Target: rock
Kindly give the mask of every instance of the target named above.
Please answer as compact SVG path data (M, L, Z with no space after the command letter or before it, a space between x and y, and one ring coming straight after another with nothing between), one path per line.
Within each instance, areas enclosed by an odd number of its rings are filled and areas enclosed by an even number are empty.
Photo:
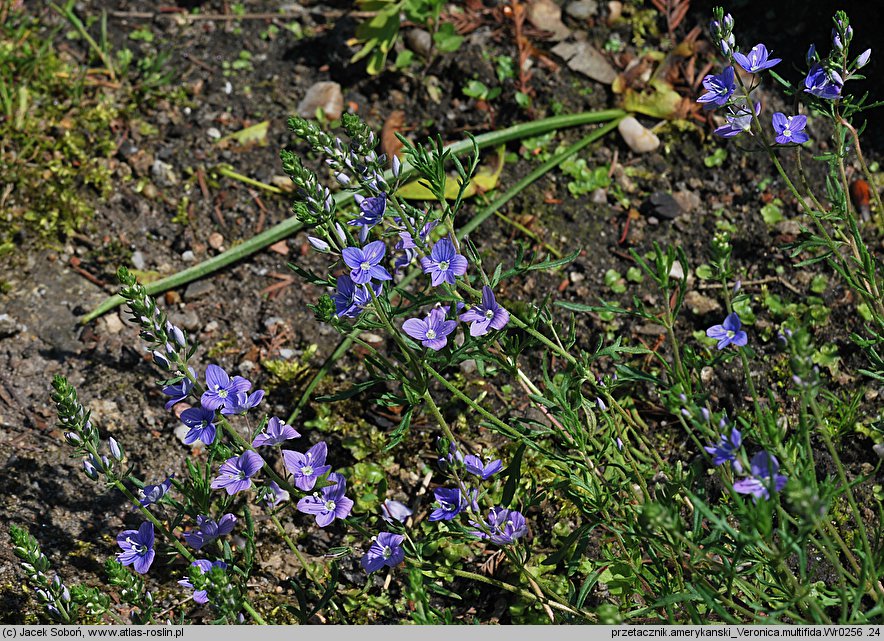
M341 117L343 110L343 96L341 87L338 83L330 81L322 81L311 86L304 97L297 106L297 112L299 116L313 120L316 116L317 109L322 109L327 118L335 121Z
M527 12L528 20L537 28L545 31L552 32L552 40L562 40L566 38L570 35L570 31L563 23L561 17L561 7L552 0L532 0L528 6Z
M179 180L171 165L161 160L155 160L151 166L150 172L156 183L163 187L170 187L178 184Z
M182 312L169 314L169 319L173 324L190 332L192 332L198 329L200 324L200 319L195 310L189 309Z
M284 360L289 360L295 357L295 350L288 348L281 348L278 353L280 358Z
M701 201L699 194L694 191L686 190L680 190L672 194L672 196L678 204L681 209L684 213L690 213L700 207Z
M221 250L223 246L224 242L224 238L219 232L214 232L210 234L207 240L209 246L216 250Z
M721 311L721 305L717 300L704 295L695 290L691 290L686 293L684 300L684 305L694 314L703 316L715 312Z
M618 21L622 18L623 3L618 0L613 0L608 3L608 9L609 13L608 20L608 24L612 25Z
M571 43L559 43L551 51L565 60L568 67L592 79L605 84L610 84L615 80L617 73L602 53L592 47L588 42L580 42Z
M659 138L649 130L642 125L633 116L627 116L621 120L618 126L618 130L624 140L631 150L637 153L646 153L654 150L658 148L660 144Z
M674 261L670 269L669 277L673 279L680 280L684 278L684 271L683 267L679 261Z
M112 313L106 315L104 318L104 322L106 331L111 334L117 334L124 328L124 324L118 313Z
M144 270L146 263L142 252L138 251L134 251L131 257L131 262L133 267L137 270Z
M604 188L597 188L591 193L590 198L591 202L598 204L605 204L607 201L607 190Z
M598 9L598 2L595 0L577 0L567 4L565 10L568 15L576 20L587 20L597 13Z
M710 366L706 366L701 369L700 376L701 382L707 385L711 384L714 378L714 369Z
M406 46L414 52L425 58L429 58L432 48L432 37L430 33L423 29L411 29L406 32L404 39Z
M799 236L801 232L801 226L797 220L781 220L773 227L779 234L789 236Z
M181 260L184 262L195 262L195 256L194 252L190 250L185 250L181 255Z
M14 336L22 331L22 326L13 318L8 314L0 314L0 339L6 338Z
M119 406L113 401L105 399L93 399L89 404L89 408L91 412L91 418L96 425L104 428L108 431L113 431L110 426L111 422L121 420L121 416Z
M215 127L211 127L207 129L206 134L211 140L216 140L220 139L222 135L220 130Z
M216 331L219 329L220 325L217 320L213 320L208 323L203 330L204 333L211 333Z
M683 211L677 200L669 193L659 191L652 194L642 207L645 213L650 214L654 214L664 219L674 219L683 213Z
M204 296L210 293L214 290L214 285L211 281L205 280L200 280L190 284L185 291L184 298L190 300L196 299Z

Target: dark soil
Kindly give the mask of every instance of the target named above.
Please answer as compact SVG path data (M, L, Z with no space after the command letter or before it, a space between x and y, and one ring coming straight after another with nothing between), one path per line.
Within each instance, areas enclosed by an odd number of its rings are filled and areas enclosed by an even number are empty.
M121 496L86 479L62 438L49 397L52 375L67 375L105 438L111 435L124 445L135 474L153 483L181 469L188 450L173 433L180 422L164 408L154 371L139 342L137 330L119 310L83 327L77 318L115 291L114 271L119 264L135 265L142 274L168 275L227 248L290 216L290 196L274 195L217 174L216 167L228 163L240 174L273 185L282 173L277 150L294 143L284 124L308 88L320 80L341 83L345 103L378 130L395 110L407 114L407 133L414 141L439 133L447 141L551 114L554 103L567 112L613 107L618 101L609 88L576 73L548 52L554 43L539 36L532 40L537 52L557 64L532 66L533 115L515 107L512 79L488 112L460 91L469 78L495 85L494 67L482 54L517 56L508 26L488 23L468 35L460 52L436 57L429 66L369 77L362 65L348 62L356 50L347 44L357 23L346 2L308 2L286 5L308 35L299 39L283 28L266 40L267 20L202 20L181 23L169 14L146 18L137 14L155 12L153 2L85 0L76 6L80 16L96 16L106 9L112 48L130 47L137 57L169 51L173 82L150 94L118 132L118 152L111 161L117 188L107 201L96 197L93 222L53 248L24 237L20 250L0 268L0 281L9 284L0 308L12 321L0 334L0 488L6 508L0 516L0 537L11 522L28 528L66 580L93 582L116 549L115 533L138 522ZM654 242L681 246L694 266L710 261L710 240L720 219L734 225L734 263L751 293L761 294L761 282L787 300L803 301L814 273L795 271L784 243L795 239L796 223L763 224L758 209L778 197L787 221L798 220L798 210L778 179L756 187L774 174L764 156L740 153L732 142L724 165L707 168L702 161L717 148L708 125L695 120L689 128L663 126L658 151L635 155L615 133L582 154L590 167L615 161L630 172L614 174L630 206L569 194L566 175L554 171L509 203L503 214L527 222L540 239L565 253L583 247L582 256L562 273L540 273L510 285L500 294L506 301L534 301L559 288L558 299L590 303L618 298L604 283L606 270L631 268L630 247L644 254ZM288 260L322 271L326 260L310 253L303 233L181 290L167 293L161 300L170 317L201 341L195 362L215 362L266 387L271 377L260 363L269 359L295 359L316 344L310 367L318 367L337 344L337 335L317 322L306 306L322 293L295 280L285 285ZM828 41L828 3L773 2L761 21L745 2L735 8L738 28L754 31L745 41L763 40L781 56L802 65L807 40ZM832 313L827 324L816 328L819 343L835 343L843 361L834 378L847 389L861 384L854 371L861 360L848 336L858 323L851 297L833 276L822 297ZM433 428L419 422L408 442L388 459L389 496L414 496L421 486L420 464L435 459ZM22 590L22 574L8 544L0 547L0 619L7 623L33 621L34 604ZM512 263L514 241L534 243L505 222L491 217L472 237L490 263ZM659 328L581 316L580 345L594 346L599 337L619 335L654 346ZM264 574L257 576L256 592L273 592L294 563L267 546L258 548ZM214 127L224 136L267 119L270 124L265 146L220 148L208 131ZM693 445L665 429L665 413L650 404L647 418L669 457L691 460ZM365 399L347 403L340 417L383 434L394 424ZM318 555L340 542L340 529L321 532L291 525L306 553ZM854 473L877 463L869 438L846 438L844 456ZM775 364L776 323L757 303L757 331L768 338L755 348ZM283 386L272 389L262 409L287 417L301 391ZM657 192L678 193L689 203L674 220L658 214L648 199ZM873 3L855 3L860 10L854 21L859 43L878 37L881 12L861 13ZM721 311L683 312L679 328L684 337L721 321ZM360 379L358 352L340 362L325 390ZM506 608L495 595L480 593L478 620L507 622ZM588 24L565 18L568 27L604 45L607 32L602 11ZM501 186L506 189L536 165L523 160L507 164ZM708 22L709 9L699 2L677 33ZM339 468L354 462L333 433L327 437ZM727 372L709 390L712 404L730 395ZM196 2L202 14L229 14L227 1ZM250 51L253 70L223 72L245 50ZM344 576L358 587L366 581L354 559ZM244 2L247 12L277 11L278 3ZM147 28L155 35L152 44L128 38L133 30ZM782 375L766 369L757 373L762 389ZM633 293L654 301L646 282L621 298L628 303ZM715 300L717 291L694 279L695 292ZM798 7L807 7L784 29L778 28ZM555 142L576 140L579 132L561 132ZM309 441L321 439L315 431L296 425ZM629 208L641 212L624 232ZM65 44L86 57L82 41ZM814 138L825 139L814 121ZM629 28L618 28L628 44Z

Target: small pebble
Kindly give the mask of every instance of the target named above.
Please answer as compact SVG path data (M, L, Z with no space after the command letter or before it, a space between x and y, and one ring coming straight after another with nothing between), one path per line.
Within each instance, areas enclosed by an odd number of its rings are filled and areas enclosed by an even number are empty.
M142 251L134 251L131 257L132 266L137 270L144 270L145 266L145 260Z
M222 134L218 128L214 127L210 127L206 132L207 136L211 139L215 140L220 139Z
M165 303L170 306L179 304L181 301L181 297L179 293L175 290L169 290L164 295Z
M182 261L187 262L195 262L195 257L194 252L190 250L185 250L181 255Z
M111 334L117 334L122 330L124 326L123 322L118 314L113 313L105 316L104 320L107 331Z
M576 20L587 20L597 13L598 7L598 2L595 0L576 0L578 1L570 2L565 8L565 10L568 15Z
M659 138L649 130L642 125L633 116L627 116L621 120L618 126L618 130L626 143L635 153L646 153L654 150L658 148L660 144Z
M220 250L223 246L224 242L224 238L219 232L214 232L208 236L208 241L209 246L216 250Z
M297 107L298 116L308 119L315 119L317 109L321 109L329 120L336 120L341 117L343 110L343 96L340 84L330 81L324 81L313 84L308 90L306 94Z

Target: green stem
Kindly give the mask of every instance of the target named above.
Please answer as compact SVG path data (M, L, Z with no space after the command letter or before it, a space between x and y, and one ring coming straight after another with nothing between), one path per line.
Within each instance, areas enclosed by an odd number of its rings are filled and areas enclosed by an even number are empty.
M244 242L204 262L162 279L146 284L145 289L149 295L156 295L206 276L260 251L264 248L303 230L305 226L295 218L291 217ZM617 109L558 116L518 125L502 130L480 135L474 139L481 149L502 144L514 140L537 136L555 130L602 122L619 121L626 113ZM122 304L125 300L117 295L108 298L80 319L81 323L89 322ZM338 208L353 201L353 192L344 191L333 195ZM453 153L459 153L471 148L473 143L469 140L463 140L445 147ZM400 175L405 179L414 169L404 162ZM596 139L616 126L616 122L596 131ZM387 172L391 180L393 175Z
M251 606L251 604L244 600L242 604L243 609L247 611L254 621L259 625L267 625L266 621L262 618L260 614Z

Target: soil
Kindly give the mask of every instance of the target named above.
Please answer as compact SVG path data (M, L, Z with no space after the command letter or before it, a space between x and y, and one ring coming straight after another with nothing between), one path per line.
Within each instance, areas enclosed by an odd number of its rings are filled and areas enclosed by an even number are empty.
M0 281L8 283L0 308L11 319L0 331L0 490L7 508L0 515L0 531L13 522L30 530L65 580L93 582L116 549L114 534L138 523L122 496L86 479L63 440L49 396L52 376L62 374L74 384L102 434L122 443L137 476L154 482L181 470L189 449L174 434L179 421L167 410L135 328L120 309L84 326L77 319L114 291L117 265L134 265L141 274L167 275L233 246L290 216L291 196L270 193L216 173L221 164L262 183L279 184L279 148L299 148L284 124L308 89L321 80L341 83L345 107L356 111L377 131L396 110L407 114L405 133L415 141L438 133L447 141L551 114L607 108L618 104L609 87L576 73L549 51L555 43L534 33L533 114L515 107L515 82L508 79L490 111L460 91L470 77L494 86L494 56L517 56L509 26L488 21L467 36L459 52L435 57L429 65L369 77L363 65L348 62L356 50L349 43L358 20L347 1L305 2L285 5L307 35L300 39L283 27L271 38L261 36L275 20L227 18L232 9L227 1L179 2L178 6L221 18L187 21L156 12L153 2L84 0L75 8L82 17L107 12L111 48L130 48L137 59L167 50L174 80L151 96L118 131L118 151L109 163L116 180L115 193L104 201L94 194L95 217L85 228L51 248L24 237L18 252L0 267ZM624 170L614 174L628 204L569 194L566 175L553 171L509 203L503 213L528 225L540 240L566 253L582 247L581 256L562 273L539 273L509 285L499 294L507 301L534 301L553 291L556 299L592 303L600 298L628 303L633 293L652 300L647 281L619 297L605 283L605 272L633 267L629 249L645 254L654 242L682 247L693 266L708 262L717 220L727 219L734 228L734 261L748 291L760 296L762 282L785 299L803 301L815 272L794 270L784 243L794 239L800 213L762 156L742 153L730 142L726 163L708 168L704 162L720 144L710 140L710 125L695 119L687 129L665 124L659 131L663 145L651 154L634 154L615 133L581 154L590 168L615 162ZM319 289L288 278L287 260L323 272L328 262L310 251L303 233L160 299L167 313L201 342L196 362L214 362L271 390L262 409L287 417L302 390L275 386L262 361L296 360L318 345L308 364L316 369L337 345L337 334L316 321L307 306L319 297ZM827 42L828 27L815 27L829 6L811 14L811 3L771 2L765 20L752 19L749 2L734 7L738 26L752 42L762 39L786 60L803 61L805 34L818 29L817 43ZM846 391L863 383L854 372L862 360L847 336L859 324L853 300L833 276L822 296L832 316L815 331L818 342L836 344L842 365L835 377ZM434 430L424 421L388 460L389 495L413 497L424 481L415 471L435 459ZM8 544L0 547L0 619L7 624L34 620L36 605L22 589L22 576ZM471 236L490 264L512 262L514 240L540 246L495 216ZM579 343L588 349L601 337L615 334L653 346L659 333L655 326L603 321L594 314L579 317ZM339 421L354 421L380 435L394 423L366 399L355 399L340 409ZM261 568L254 591L274 592L294 562L260 546ZM669 457L691 460L693 444L667 429L665 417L652 407L646 416ZM221 147L210 133L212 127L224 136L265 120L270 121L265 145ZM292 529L306 553L317 556L341 542L342 530ZM846 439L844 455L853 475L878 463L867 436ZM509 621L500 597L482 590L470 614L482 621ZM569 30L602 45L609 34L602 9L588 22L564 18ZM340 389L363 372L357 353L339 361L324 390ZM678 328L684 338L721 320L720 309L683 313ZM757 304L758 328L770 338L755 348L774 363L776 324ZM676 192L682 204L673 220L656 211L652 195ZM880 11L855 20L859 45L880 32ZM779 197L786 222L771 227L760 220L759 208ZM521 159L507 163L500 187L507 188L536 165ZM326 434L338 467L354 464L352 450L343 447L341 434ZM709 7L697 2L677 33L708 23ZM618 70L636 50L625 27L619 28L627 49L610 58ZM344 579L359 588L367 580L355 561L344 563ZM729 397L727 373L709 389L712 404ZM247 14L278 10L277 3L243 2ZM231 69L243 50L250 52L252 70ZM716 291L693 278L696 293L715 299ZM153 43L130 39L138 28L152 31ZM552 145L577 140L581 132L563 131ZM872 128L867 153L874 161L879 130ZM83 41L62 42L58 42L85 58ZM756 373L760 381L777 380L766 368ZM783 102L774 92L764 94L773 106ZM298 423L309 441L321 436ZM825 134L813 121L812 134L822 141ZM865 402L861 412L875 413L875 402ZM772 27L793 15L785 31ZM626 229L629 209L638 212ZM47 11L47 25L59 19ZM310 407L302 421L317 415Z

